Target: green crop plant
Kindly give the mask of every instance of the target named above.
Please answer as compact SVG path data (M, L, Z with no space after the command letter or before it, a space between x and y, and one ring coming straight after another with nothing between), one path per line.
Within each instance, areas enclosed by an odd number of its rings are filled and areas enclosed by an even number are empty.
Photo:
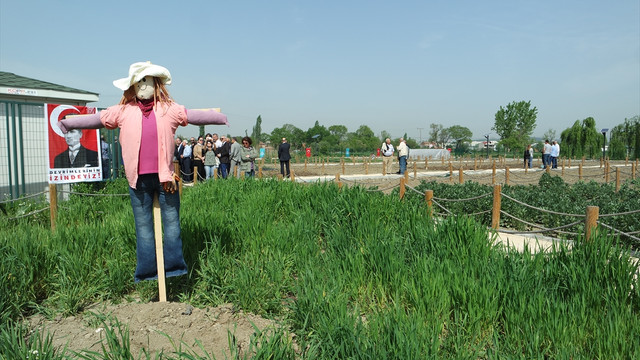
M640 358L640 295L637 277L638 265L631 260L628 244L599 230L588 243L579 234L570 249L560 243L547 253L517 252L495 245L484 216L430 217L422 196L409 195L403 200L361 187L340 188L335 184L297 184L286 181L226 179L184 188L181 205L182 238L189 274L176 280L168 278L168 299L200 306L214 306L231 301L235 308L273 318L286 325L286 331L263 332L254 339L263 346L251 349L260 358L358 359L363 358L408 359L441 358ZM52 232L47 223L22 220L5 223L0 236L0 313L5 334L15 333L21 317L37 311L49 316L82 312L87 304L101 300L124 301L136 295L146 300L155 298L157 282L132 283L135 260L135 233L128 197L72 195L69 201L61 202L57 229ZM566 204L569 212L578 212L576 201L594 185L587 183L562 187L562 194L543 195L538 187L503 187L514 198L535 202L535 206ZM602 193L584 197L587 204L600 204L609 211L635 208L633 185L616 192L598 186ZM448 190L450 185L425 183L440 198L467 198L491 192L491 188L468 182ZM491 205L490 195L469 204L451 202L452 213L469 214ZM126 328L112 323L112 348L127 356ZM115 182L97 193L127 193L127 182ZM607 196L625 198L625 205L605 204ZM20 349L28 347L13 336L4 336ZM288 333L294 333L297 351L294 355ZM184 351L174 358L196 358L195 354ZM503 200L505 211L522 211ZM565 202L561 196L570 196L575 200Z

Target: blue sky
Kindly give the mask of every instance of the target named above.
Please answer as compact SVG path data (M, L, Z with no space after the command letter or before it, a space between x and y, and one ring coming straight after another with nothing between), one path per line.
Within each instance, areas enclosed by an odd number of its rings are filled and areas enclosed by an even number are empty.
M0 70L99 93L100 101L92 106L106 107L117 103L123 93L112 85L112 81L126 76L130 63L148 60L168 68L174 78L169 90L176 101L190 108L222 107L232 126L210 128L234 135L249 134L259 114L265 133L289 123L307 131L316 121L325 126L340 124L354 132L360 125L367 125L377 134L386 129L391 135L427 139L431 123L467 126L478 140L491 131L498 108L514 101L530 101L538 110L536 137L551 129L559 133L584 117L594 117L598 128L610 128L640 113L640 0L595 1L591 0L535 1L277 1L58 1L0 0ZM197 128L179 129L178 134L197 134Z

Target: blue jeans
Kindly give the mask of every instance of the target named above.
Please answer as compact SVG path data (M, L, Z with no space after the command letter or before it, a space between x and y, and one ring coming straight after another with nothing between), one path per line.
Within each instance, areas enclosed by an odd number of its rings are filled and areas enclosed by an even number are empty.
M218 168L219 174L222 178L226 179L227 178L230 164L228 163L220 163L219 167Z
M153 213L153 201L154 193L158 193L164 236L163 246L165 271L165 277L179 276L187 273L187 266L183 257L179 212L180 206L180 196L178 192L171 194L164 191L157 174L147 174L139 176L135 189L130 188L130 199L135 222L137 245L137 265L134 277L135 282L158 279L157 268Z
M206 179L208 179L214 177L214 171L216 171L216 166L214 165L206 165L204 166L206 174Z
M399 168L400 174L404 174L406 172L407 162L407 156L400 156L399 159Z

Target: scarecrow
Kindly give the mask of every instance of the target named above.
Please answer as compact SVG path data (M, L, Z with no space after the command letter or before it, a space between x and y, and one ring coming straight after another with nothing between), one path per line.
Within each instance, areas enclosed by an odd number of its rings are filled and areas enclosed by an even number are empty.
M136 233L137 264L134 276L135 282L158 279L153 213L153 195L157 194L160 207L164 237L164 267L166 277L179 276L187 273L187 267L183 256L179 214L180 198L176 183L178 177L173 170L174 139L177 126L195 125L228 124L226 115L213 110L188 110L183 106L176 103L170 96L165 85L171 85L171 73L164 67L146 62L137 62L130 66L128 77L114 81L113 84L124 92L119 104L110 107L96 114L84 115L62 120L57 124L64 134L72 129L120 128L119 138L126 175L129 185L130 200L134 216Z

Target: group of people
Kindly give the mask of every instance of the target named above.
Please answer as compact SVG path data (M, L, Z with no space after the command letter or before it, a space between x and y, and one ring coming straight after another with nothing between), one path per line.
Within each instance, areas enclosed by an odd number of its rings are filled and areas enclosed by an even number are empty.
M204 137L200 136L196 139L192 136L189 141L185 139L176 138L175 142L174 159L179 162L183 181L192 182L195 176L202 180L213 178L215 174L222 178L226 178L230 175L240 177L243 173L245 177L255 177L255 160L258 156L258 152L252 145L252 138L245 136L238 142L238 138L222 136L215 134L208 134Z
M557 160L559 156L560 152L560 146L555 139L551 142L547 139L544 144L543 148L541 149L542 155L543 164L543 168L549 167L553 169L557 169L558 162ZM524 152L524 166L530 168L532 167L533 151L531 145L528 145Z
M407 167L407 160L409 153L409 149L404 139L400 137L399 143L397 147L397 153L399 168L397 174L405 174ZM385 142L381 146L381 150L383 161L383 165L388 173L390 171L393 160L393 156L396 150L392 144L390 138L386 138Z

